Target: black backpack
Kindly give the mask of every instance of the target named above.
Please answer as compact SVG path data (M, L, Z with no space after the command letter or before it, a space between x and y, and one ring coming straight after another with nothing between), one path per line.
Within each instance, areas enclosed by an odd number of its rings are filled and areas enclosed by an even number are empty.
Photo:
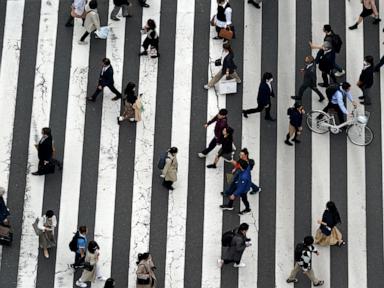
M160 155L160 158L158 162L158 169L162 170L163 169L164 169L166 163L166 159L169 158L168 155L168 151Z
M340 86L338 83L334 83L332 84L331 84L326 88L326 92L325 90L328 100L330 101L332 100L332 96L339 90Z
M287 110L287 115L290 116L291 116L291 115L295 108L293 107L289 107Z
M231 245L232 240L236 233L236 229L234 229L229 231L228 231L223 234L222 236L222 240L221 240L223 248L224 247L230 247Z
M77 251L78 247L78 239L81 238L85 238L81 236L80 235L79 231L77 231L73 237L69 244L69 247L70 251L75 252Z
M337 34L333 34L332 37L332 46L333 50L337 53L340 53L341 49L343 43L339 35Z
M300 261L301 260L302 252L304 251L305 247L304 243L298 243L295 248L294 253L294 257L296 262Z

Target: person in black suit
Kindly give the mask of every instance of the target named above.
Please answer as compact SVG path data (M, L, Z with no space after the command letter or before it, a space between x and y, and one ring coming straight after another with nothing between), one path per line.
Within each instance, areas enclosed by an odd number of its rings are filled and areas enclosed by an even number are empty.
M102 60L103 64L102 69L100 73L100 76L96 90L91 97L87 97L87 100L91 101L95 101L98 95L103 89L106 85L116 96L111 100L115 101L121 98L121 93L114 87L113 70L113 69L108 58L105 58Z
M325 41L323 45L323 48L318 51L315 62L319 64L319 68L322 73L323 83L319 83L319 86L327 88L329 85L328 74L334 83L338 83L337 82L333 69L335 69L335 53L330 42L326 41Z
M364 59L363 69L358 80L357 85L362 91L363 95L358 98L364 101L359 102L364 105L371 105L371 100L369 90L370 92L370 89L373 85L373 78L374 68L373 57L371 56L365 56Z
M314 62L314 58L311 56L306 56L305 59L305 68L301 69L301 73L302 71L304 73L303 82L299 89L298 94L298 96L291 96L292 99L301 101L304 92L309 88L311 89L318 94L319 98L320 103L321 102L325 99L323 95L317 87L316 70L316 65Z
M52 157L53 150L52 143L51 129L47 127L46 127L42 129L42 137L39 142L39 143L34 145L38 151L38 156L39 160L38 169L37 171L32 173L32 175L43 175L47 173L47 168L51 161Z
M270 97L274 97L275 96L271 85L273 78L272 74L268 72L267 72L263 74L263 76L262 80L259 86L257 101L258 105L257 108L247 109L242 111L244 117L247 118L249 114L260 112L264 110L264 108L266 112L265 116L265 119L270 121L274 121L276 120L272 118L270 114L271 106L271 102Z

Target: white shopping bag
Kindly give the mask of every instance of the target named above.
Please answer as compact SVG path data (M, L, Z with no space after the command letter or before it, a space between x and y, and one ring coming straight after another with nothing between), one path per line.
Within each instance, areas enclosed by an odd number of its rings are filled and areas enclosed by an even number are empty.
M103 26L99 28L95 33L98 38L103 39L107 39L109 32L110 28L107 26Z
M237 84L236 79L227 80L223 77L216 85L216 88L219 94L232 94L237 93Z

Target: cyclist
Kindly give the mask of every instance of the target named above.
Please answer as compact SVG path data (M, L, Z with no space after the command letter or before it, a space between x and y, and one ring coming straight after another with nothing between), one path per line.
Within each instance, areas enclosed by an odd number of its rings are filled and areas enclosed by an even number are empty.
M334 109L337 113L339 120L340 124L345 122L345 117L348 113L347 109L344 103L344 97L346 96L356 109L357 103L354 101L350 92L350 89L351 85L347 82L343 82L340 86L336 86L335 90L330 92L332 96L329 99L328 105L322 110L327 113L329 109ZM329 90L325 92L328 92L326 96L329 96ZM332 89L330 86L328 89Z

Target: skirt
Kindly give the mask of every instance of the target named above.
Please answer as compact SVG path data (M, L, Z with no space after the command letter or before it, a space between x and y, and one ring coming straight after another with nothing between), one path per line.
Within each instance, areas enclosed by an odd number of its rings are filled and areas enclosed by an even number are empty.
M39 244L40 248L46 249L51 248L56 246L56 244L53 233L50 231L45 231L39 235Z
M323 246L336 245L340 242L342 241L342 234L338 229L335 225L332 230L330 235L328 236L322 233L319 227L316 231L315 239L314 243Z

